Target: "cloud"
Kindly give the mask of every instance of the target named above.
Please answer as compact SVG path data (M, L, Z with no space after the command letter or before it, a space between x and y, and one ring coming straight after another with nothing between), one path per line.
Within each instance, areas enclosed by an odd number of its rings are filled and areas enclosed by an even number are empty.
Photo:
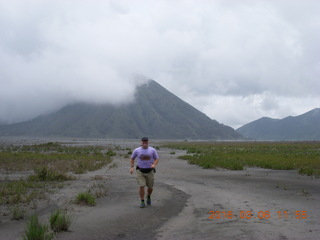
M0 121L13 122L29 119L35 116L55 110L69 103L77 101L88 101L98 103L122 104L133 100L135 86L143 82L145 78L152 78L183 99L203 111L210 117L232 126L239 126L267 114L277 117L309 110L319 104L319 90L320 60L318 55L320 38L318 10L320 6L318 1L211 1L171 1L167 0L157 1L120 1L112 0L83 1L70 0L64 1L14 0L0 2Z

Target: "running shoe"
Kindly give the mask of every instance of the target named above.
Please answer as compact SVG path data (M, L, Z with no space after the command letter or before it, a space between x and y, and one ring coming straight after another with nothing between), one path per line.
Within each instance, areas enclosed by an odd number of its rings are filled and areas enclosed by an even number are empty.
M151 205L151 197L147 197L147 204L150 205Z
M145 202L143 201L141 201L140 206L140 208L145 208Z

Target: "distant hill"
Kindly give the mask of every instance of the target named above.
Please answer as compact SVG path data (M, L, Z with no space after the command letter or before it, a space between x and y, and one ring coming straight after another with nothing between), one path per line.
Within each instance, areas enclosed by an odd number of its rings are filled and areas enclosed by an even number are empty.
M265 117L259 119L255 121L249 123L237 129L238 132L244 137L256 140L284 140L295 141L293 140L302 141L309 141L320 140L320 108L317 108L298 116L294 117L289 116L283 119L273 119Z
M0 135L5 136L51 136L76 137L138 139L142 136L147 136L154 139L202 139L223 140L242 139L241 135L233 129L207 117L207 116L168 91L156 82L151 79L149 82L138 87L135 96L135 102L126 105L116 106L106 104L104 105L97 105L85 103L79 103L66 106L60 110L51 114L41 116L29 121L13 124L0 126Z

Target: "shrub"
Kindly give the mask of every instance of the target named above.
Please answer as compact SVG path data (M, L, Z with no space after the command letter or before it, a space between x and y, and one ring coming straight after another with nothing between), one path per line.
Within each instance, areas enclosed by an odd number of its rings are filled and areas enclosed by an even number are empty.
M111 156L116 156L116 153L114 151L110 150L108 150L106 154L108 156L113 157Z
M27 227L25 231L25 233L23 237L24 240L50 240L54 238L54 233L49 229L48 225L39 223L39 220L37 216L31 216L31 217L28 223L27 222Z
M56 171L50 170L45 167L41 167L43 168L37 169L35 170L36 174L34 175L29 176L28 179L30 181L61 181L72 180L72 177L70 176L65 175L64 173L60 173Z
M317 172L315 170L309 167L302 167L299 169L299 173L301 174L305 174L309 176L311 176L315 173L313 172Z
M69 227L71 223L71 216L66 213L68 212L60 210L55 210L57 211L52 212L49 220L51 229L56 232L67 231L68 231Z
M12 218L10 219L14 220L18 220L23 219L25 214L25 210L23 209L18 205L14 206L11 210L12 214Z
M96 200L95 196L94 196L91 194L87 192L82 192L78 194L76 198L76 204L83 205L95 206L96 204Z

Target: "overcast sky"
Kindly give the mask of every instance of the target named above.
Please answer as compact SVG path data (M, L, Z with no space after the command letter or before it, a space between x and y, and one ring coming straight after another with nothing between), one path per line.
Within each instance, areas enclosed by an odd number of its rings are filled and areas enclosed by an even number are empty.
M316 0L187 0L86 0L0 0L0 122L16 122L30 119L36 116L54 111L69 103L80 101L88 101L98 103L122 104L133 100L135 86L148 78L153 79L182 99L219 122L236 128L264 116L275 118L298 115L320 106L320 1Z

